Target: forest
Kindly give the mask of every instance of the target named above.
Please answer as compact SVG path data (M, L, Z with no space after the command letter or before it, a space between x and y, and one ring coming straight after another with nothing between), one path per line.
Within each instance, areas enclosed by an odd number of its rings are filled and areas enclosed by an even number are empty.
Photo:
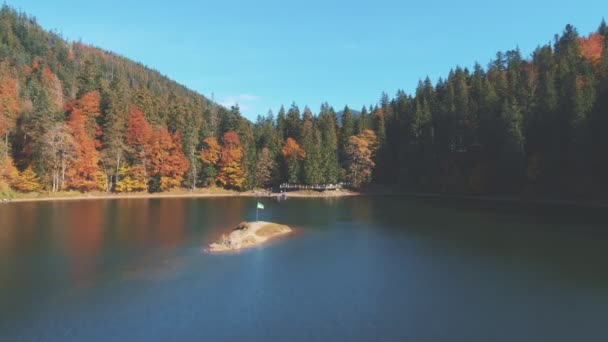
M315 112L306 106L301 109L295 103L261 116L253 123L241 116L238 106L227 109L145 66L107 51L78 42L68 42L59 35L42 29L33 18L4 4L0 14L0 196L26 192L95 191L120 193L145 191L150 192L217 187L238 190L272 187L283 183L316 184L347 183L351 188L389 187L395 191L485 195L517 195L574 198L603 198L608 190L608 48L608 28L603 20L597 31L583 37L570 24L548 44L538 46L528 58L517 49L499 53L484 67L476 63L472 69L456 67L434 84L428 77L420 81L413 95L399 90L392 98L383 92L378 103L355 110L347 106L337 111L326 102Z

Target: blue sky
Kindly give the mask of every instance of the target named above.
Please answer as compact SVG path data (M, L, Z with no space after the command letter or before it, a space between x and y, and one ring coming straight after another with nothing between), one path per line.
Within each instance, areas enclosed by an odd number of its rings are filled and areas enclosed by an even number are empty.
M604 16L608 17L608 1L554 1L550 0L494 2L477 0L453 1L419 1L409 4L404 1L383 0L369 1L231 1L227 0L201 1L188 0L156 1L108 0L100 1L54 0L21 0L7 3L34 16L44 28L56 30L69 40L78 40L113 51L144 64L209 97L213 92L216 102L228 105L238 102L244 115L252 119L272 109L276 113L281 103L288 107L293 101L301 107L308 104L315 113L325 101L339 110L346 104L355 109L377 102L383 90L392 96L399 88L412 93L419 79L428 75L434 81L457 65L470 67L478 60L484 67L497 52L519 47L527 57L537 45L549 42L569 22L583 35L595 30Z

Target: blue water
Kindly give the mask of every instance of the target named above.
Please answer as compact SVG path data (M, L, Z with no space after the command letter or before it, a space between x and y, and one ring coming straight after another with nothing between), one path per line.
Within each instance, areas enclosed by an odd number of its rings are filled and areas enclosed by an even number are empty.
M241 198L191 199L138 199L67 202L16 203L0 205L0 341L158 341L195 340L216 341L608 341L608 216L603 209L543 206L524 206L405 198L359 197L336 199L292 199L279 203L263 200L267 209L260 211L260 219L287 224L296 229L296 234L261 247L230 254L207 254L203 248L239 221L255 218L255 199Z

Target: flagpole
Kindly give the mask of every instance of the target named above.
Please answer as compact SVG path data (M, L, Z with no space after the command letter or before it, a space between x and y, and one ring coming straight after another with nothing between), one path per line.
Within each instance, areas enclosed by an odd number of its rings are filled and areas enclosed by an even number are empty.
M256 202L256 222L259 222L258 217L259 208L258 207Z

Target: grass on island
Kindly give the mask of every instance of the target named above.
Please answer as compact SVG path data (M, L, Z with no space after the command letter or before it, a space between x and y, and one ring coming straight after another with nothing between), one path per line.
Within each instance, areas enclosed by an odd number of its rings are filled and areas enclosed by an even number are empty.
M270 223L265 225L256 231L255 235L262 237L270 237L280 233L284 231L284 226L278 224Z

